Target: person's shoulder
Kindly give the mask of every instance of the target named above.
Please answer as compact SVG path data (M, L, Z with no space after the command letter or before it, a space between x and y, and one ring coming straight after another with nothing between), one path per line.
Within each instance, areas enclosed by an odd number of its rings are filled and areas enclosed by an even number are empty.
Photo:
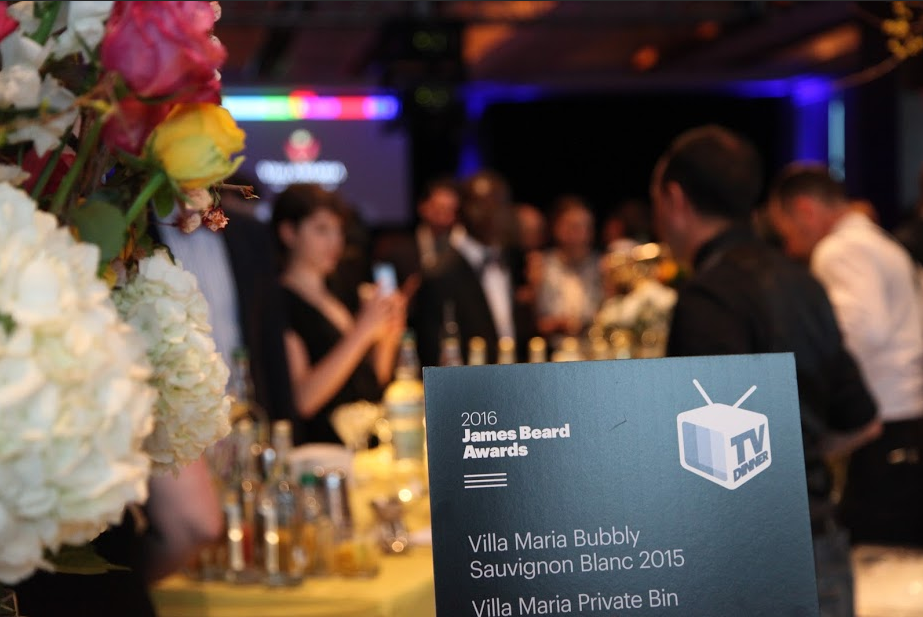
M781 292L789 288L809 289L818 284L806 266L792 260L776 247L761 240L755 239L750 242L740 244L729 250L727 255L715 265L692 277L689 281L690 289L708 293L715 296L743 296L749 294L757 294L761 296L765 292L777 289Z
M817 243L811 255L811 268L816 272L822 272L853 267L857 264L867 264L885 274L897 264L907 265L912 263L912 259L903 245L874 223L864 221L845 228L834 229Z

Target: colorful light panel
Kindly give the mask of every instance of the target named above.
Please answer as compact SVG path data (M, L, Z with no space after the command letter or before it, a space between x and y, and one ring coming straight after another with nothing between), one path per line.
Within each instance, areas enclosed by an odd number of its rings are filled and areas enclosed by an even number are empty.
M304 119L315 120L390 120L396 118L400 110L400 105L396 97L388 95L350 96L319 96L313 93L293 92L287 95L227 95L222 98L222 104L237 121L287 121Z

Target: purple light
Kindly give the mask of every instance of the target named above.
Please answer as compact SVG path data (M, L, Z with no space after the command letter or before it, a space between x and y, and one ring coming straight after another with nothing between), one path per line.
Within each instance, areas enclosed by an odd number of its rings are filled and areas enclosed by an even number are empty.
M730 85L729 90L737 95L750 98L788 98L793 114L792 141L793 145L792 158L796 160L826 160L828 156L828 107L833 94L831 82L825 78L813 76L798 76L786 79L740 82Z
M832 87L829 81L821 78L797 78L792 80L790 95L794 104L798 107L820 103L825 105L829 102L832 92Z
M746 81L732 83L728 88L731 93L748 98L781 98L791 95L791 85L789 80L781 79L776 80Z
M306 99L305 104L306 110L309 110L308 117L319 119L335 119L341 116L341 105L339 100L335 97L315 97L308 102Z
M396 98L391 96L370 96L365 98L363 105L363 113L369 119L376 119L389 120L395 118L399 112L399 105Z
M463 91L467 114L469 119L478 120L490 104L507 102L516 103L528 103L540 99L543 92L541 88L534 86L508 85L485 83L473 83L467 85Z

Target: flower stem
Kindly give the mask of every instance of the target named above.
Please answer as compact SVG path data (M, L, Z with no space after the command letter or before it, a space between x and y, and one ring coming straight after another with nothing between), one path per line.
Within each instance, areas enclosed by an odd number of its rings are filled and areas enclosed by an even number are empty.
M126 214L126 227L130 227L134 221L144 209L147 204L167 179L166 173L159 169L154 175L149 178L138 195L129 208Z
M75 161L63 179L53 198L50 209L52 213L60 218L67 199L74 185L91 153L95 152L96 147L103 124L103 119L101 117L96 119L83 139L80 145Z
M59 145L45 165L32 191L31 196L33 200L37 201L44 190L54 171L66 146L66 140L62 139ZM71 127L66 134L69 134L73 127Z
M45 44L50 36L55 22L60 11L62 3L61 1L49 2L41 18L41 21L37 30L30 37L41 45Z

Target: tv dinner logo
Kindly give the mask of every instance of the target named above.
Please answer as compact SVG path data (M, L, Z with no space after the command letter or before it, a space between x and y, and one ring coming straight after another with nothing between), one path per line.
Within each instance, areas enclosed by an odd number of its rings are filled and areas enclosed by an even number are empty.
M771 451L768 418L762 414L738 408L756 389L755 384L732 406L713 402L695 378L693 383L705 400L706 406L681 413L677 416L677 426L681 466L693 473L731 490L736 489L766 470L771 465Z

